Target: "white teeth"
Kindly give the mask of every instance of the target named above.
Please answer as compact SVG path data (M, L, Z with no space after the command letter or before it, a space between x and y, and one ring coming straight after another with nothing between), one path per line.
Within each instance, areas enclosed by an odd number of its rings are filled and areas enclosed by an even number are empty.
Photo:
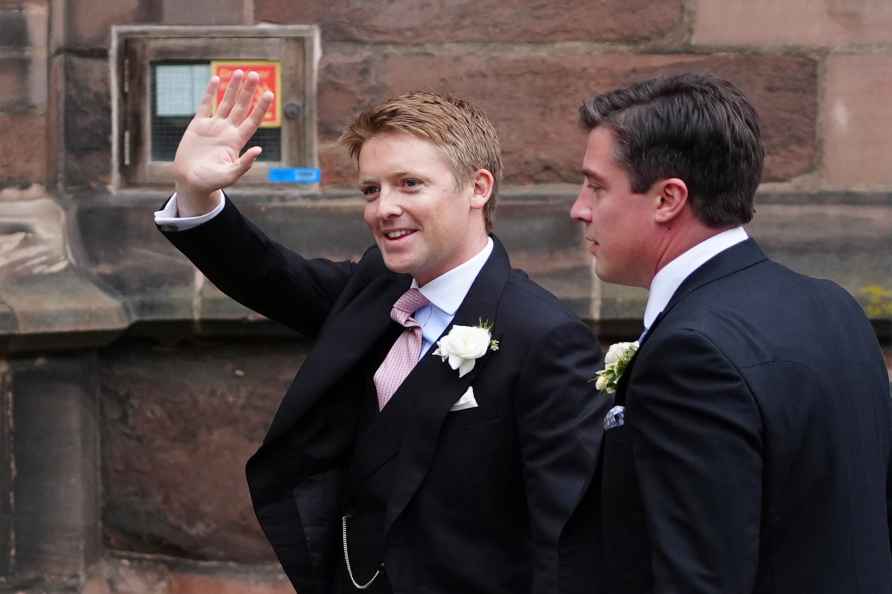
M385 234L387 238L392 239L397 239L409 234L413 231L405 230L397 230L399 231L386 232Z

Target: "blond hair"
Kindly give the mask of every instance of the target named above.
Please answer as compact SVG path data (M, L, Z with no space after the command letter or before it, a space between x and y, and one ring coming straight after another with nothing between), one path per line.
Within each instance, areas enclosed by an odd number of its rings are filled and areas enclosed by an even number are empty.
M493 175L494 181L491 195L484 208L484 218L487 232L491 231L496 203L496 197L502 169L500 144L496 130L484 113L465 100L456 97L440 95L432 92L422 91L404 94L367 109L356 116L340 137L339 142L347 148L356 164L364 143L376 135L385 132L403 132L431 142L441 150L447 159L458 187L471 181L475 172L484 168Z

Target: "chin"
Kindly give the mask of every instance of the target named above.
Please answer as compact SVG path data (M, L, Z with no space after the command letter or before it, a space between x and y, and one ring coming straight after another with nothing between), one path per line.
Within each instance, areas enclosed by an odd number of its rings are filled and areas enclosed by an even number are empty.
M596 258L595 267L595 276L601 281L616 284L625 284L620 276L605 267L599 265Z
M621 274L614 271L602 271L596 268L595 274L600 281L616 285L647 288L647 285L643 285L634 278L628 275Z
M382 250L383 259L386 267L392 272L400 274L408 274L412 275L414 268L411 263L404 259L398 258L388 257L387 253Z

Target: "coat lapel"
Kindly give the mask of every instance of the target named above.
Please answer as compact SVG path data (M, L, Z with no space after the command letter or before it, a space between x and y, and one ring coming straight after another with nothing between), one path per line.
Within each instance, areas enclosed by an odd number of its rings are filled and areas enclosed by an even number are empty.
M375 343L393 324L389 314L393 304L410 287L411 279L408 275L386 275L375 280L346 304L344 308L333 313L320 333L318 341L307 357L278 410L269 429L265 443L273 441L287 432L320 398L347 374L354 370Z
M352 484L348 492L357 492L359 484L389 461L398 453L401 446L403 434L411 413L411 397L407 398L401 396L405 391L400 387L383 409L365 429L357 435L353 456L347 476ZM403 383L405 386L413 375L417 375L420 367L425 364L426 356L417 365ZM377 411L377 402L374 407Z
M488 360L498 356L498 352L489 352L477 361L473 370L461 378L455 370L432 353L437 349L434 344L395 394L394 398L401 398L406 411L405 431L398 456L397 477L387 511L386 530L405 508L426 475L437 446L440 429L453 404L485 367ZM493 237L494 245L493 252L477 277L450 325L443 333L447 334L453 325L476 326L482 320L494 323L494 337L499 338L499 328L496 316L498 304L510 273L510 263L504 249L498 240Z
M767 258L754 240L748 239L718 254L706 262L687 277L677 289L666 306L655 319L642 338L642 344L626 368L617 385L616 398L616 403L621 405L625 404L625 397L629 379L635 363L647 339L652 336L660 324L675 307L689 295L698 289L706 285L765 260Z
M625 396L629 378L640 351L640 345L639 347L639 351L636 351L627 365L622 374L617 382L615 397L615 405L625 405Z
M662 319L680 302L686 297L701 287L768 259L752 238L747 240L737 244L718 254L706 262L687 277L675 292L661 314ZM656 322L649 330L648 335L652 334L656 326Z

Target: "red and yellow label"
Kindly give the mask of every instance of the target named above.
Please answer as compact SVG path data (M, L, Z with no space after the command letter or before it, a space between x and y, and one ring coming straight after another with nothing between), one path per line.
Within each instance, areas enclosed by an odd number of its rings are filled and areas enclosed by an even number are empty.
M281 127L282 123L281 78L281 65L279 61L256 60L252 61L227 60L225 61L211 61L211 74L220 77L220 84L213 104L215 110L221 101L235 70L241 70L246 74L252 71L259 75L260 79L254 99L254 104L263 93L268 90L273 92L274 96L273 103L267 111L261 123L261 127Z

